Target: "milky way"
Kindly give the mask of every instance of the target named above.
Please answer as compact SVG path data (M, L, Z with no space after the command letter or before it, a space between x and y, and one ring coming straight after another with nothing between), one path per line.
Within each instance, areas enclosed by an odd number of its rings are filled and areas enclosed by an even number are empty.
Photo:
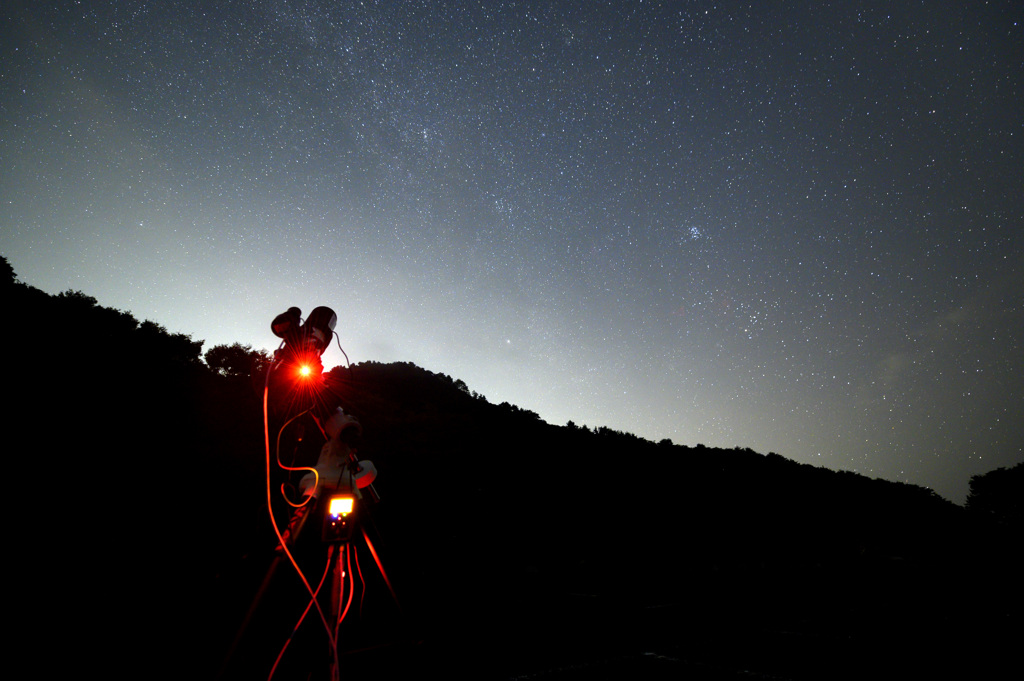
M0 100L0 248L23 281L53 293L70 288L208 342L275 346L268 322L287 307L329 305L338 311L340 339L352 360L407 361L460 378L491 401L516 403L551 422L606 426L658 440L772 451L803 462L923 485L961 503L970 476L1024 460L1019 424L1024 400L1024 144L1024 10L1019 2L339 2L263 2L145 2L27 3L4 11Z

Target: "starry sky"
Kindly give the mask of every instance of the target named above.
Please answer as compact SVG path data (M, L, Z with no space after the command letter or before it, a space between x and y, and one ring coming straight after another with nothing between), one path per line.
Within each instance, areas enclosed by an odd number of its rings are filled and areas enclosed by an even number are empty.
M962 504L970 476L1024 460L1024 179L1024 5L1017 1L829 2L254 0L248 1L5 2L0 48L0 250L23 281L52 293L72 288L211 345L237 342L273 349L270 320L289 306L335 308L341 342L353 361L407 361L461 379L492 402L512 402L553 423L605 426L679 444L753 448L811 464L922 485ZM328 367L343 362L336 347L325 358Z

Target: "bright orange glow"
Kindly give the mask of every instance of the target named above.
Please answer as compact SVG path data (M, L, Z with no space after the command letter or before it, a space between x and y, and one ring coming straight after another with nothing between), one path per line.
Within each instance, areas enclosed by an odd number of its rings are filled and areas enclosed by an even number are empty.
M352 512L354 504L354 498L350 496L335 496L330 499L329 508L330 515L335 516L343 516Z
M312 368L308 365L302 365L299 369L299 374L304 377L309 377L312 373Z

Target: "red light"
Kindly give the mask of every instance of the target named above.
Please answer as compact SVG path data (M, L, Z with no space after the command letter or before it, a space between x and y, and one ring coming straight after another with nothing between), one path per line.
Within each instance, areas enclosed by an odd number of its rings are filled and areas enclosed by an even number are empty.
M323 370L323 366L318 355L311 352L304 352L297 355L294 360L295 361L294 368L296 378L301 379L313 379L321 374Z

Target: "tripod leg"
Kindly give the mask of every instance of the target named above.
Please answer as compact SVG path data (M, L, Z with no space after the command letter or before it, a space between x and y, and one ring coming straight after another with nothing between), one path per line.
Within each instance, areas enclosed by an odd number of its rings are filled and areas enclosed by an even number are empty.
M386 573L378 555L369 537L364 528L361 528L364 539L389 590L400 612L402 610L401 606L395 593L391 583Z

